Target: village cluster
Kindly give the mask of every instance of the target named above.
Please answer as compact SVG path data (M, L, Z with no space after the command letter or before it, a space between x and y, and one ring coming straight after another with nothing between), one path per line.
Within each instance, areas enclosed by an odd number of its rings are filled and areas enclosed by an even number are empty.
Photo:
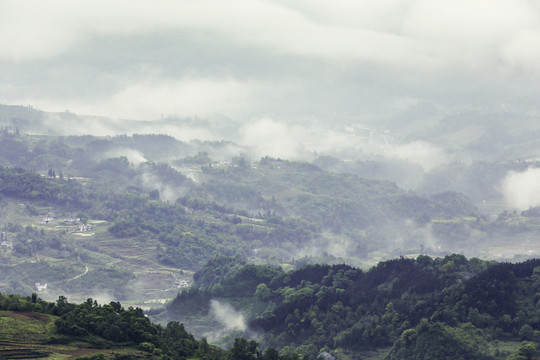
M179 288L188 287L189 285L189 284L186 280L182 279L175 281L175 284L178 289Z
M12 242L8 240L8 236L6 232L1 232L0 235L0 247L2 250L2 251L6 252L9 250L13 250L13 246Z
M93 229L93 225L89 224L81 223L81 219L79 218L64 218L64 219L60 221L53 215L46 215L44 216L40 216L40 218L37 222L44 224L51 224L57 222L62 225L78 225L79 231L81 232L85 232L90 231Z

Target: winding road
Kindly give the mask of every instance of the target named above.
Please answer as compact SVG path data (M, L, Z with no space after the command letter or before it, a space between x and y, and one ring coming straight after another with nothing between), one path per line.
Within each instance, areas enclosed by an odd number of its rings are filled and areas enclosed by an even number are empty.
M89 270L88 266L85 266L85 271L82 273L72 278L67 280L68 281L76 280L77 279L86 274Z

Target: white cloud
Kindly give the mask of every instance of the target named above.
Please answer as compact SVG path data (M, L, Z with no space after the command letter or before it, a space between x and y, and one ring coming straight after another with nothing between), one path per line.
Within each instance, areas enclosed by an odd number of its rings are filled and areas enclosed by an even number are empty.
M3 1L0 19L0 44L3 49L0 58L18 60L54 57L69 51L77 44L96 36L127 36L148 33L158 33L174 29L186 32L198 31L214 37L223 36L227 42L260 47L271 51L333 59L362 60L399 68L413 68L426 70L426 66L451 65L485 65L487 61L496 65L502 52L505 58L513 59L515 50L519 56L522 41L532 47L531 29L540 23L538 11L526 1L494 0L467 1L421 0L354 1L341 0L336 4L322 1L302 2L259 0L234 0L225 2L212 0L191 1L149 0L122 0L113 2L52 0L47 2L32 0Z
M139 81L127 83L118 90L109 89L103 96L92 99L64 99L60 101L54 98L45 99L36 97L26 98L20 102L26 104L32 104L47 110L61 111L66 108L81 114L103 115L115 118L123 118L139 120L153 120L158 119L162 116L179 116L183 117L198 116L206 116L216 114L228 114L232 116L244 115L247 111L258 103L257 96L261 85L249 82L243 82L228 78L223 79L215 78L197 78L187 77L175 80L169 80L156 77L154 80L142 73Z
M201 1L153 1L145 0L105 2L101 1L68 1L56 0L46 2L23 0L5 5L0 24L0 44L4 49L0 58L15 60L24 60L53 57L69 51L74 45L94 36L124 36L172 30L214 32L224 36L231 42L258 46L279 52L335 58L343 57L382 61L388 61L398 54L416 58L409 40L393 34L374 31L367 28L347 27L339 24L327 25L312 20L300 12L265 0Z
M466 100L474 104L477 98L486 98L497 89L503 101L520 96L523 88L537 92L537 77L540 73L540 11L535 2L526 0L445 1L441 0L288 0L118 0L113 2L102 0L0 0L0 102L30 104L49 110L49 103L57 110L69 109L78 113L100 114L124 118L147 119L163 115L198 116L220 113L245 120L274 114L327 116L337 110L349 117L358 116L374 111L376 117L398 98L408 96L421 100L447 102Z
M247 327L246 321L244 315L234 309L231 305L227 303L223 303L213 299L210 303L210 312L215 318L223 327L227 329L234 330L245 331Z
M501 53L503 60L512 68L520 71L531 72L536 75L540 74L540 28L538 25L536 28L523 30L515 34L506 45L502 48Z
M134 149L126 148L117 148L115 149L107 152L103 155L107 158L125 156L131 164L137 165L141 163L146 162L147 160L142 153Z
M314 119L307 124L299 122L293 124L270 117L263 118L251 121L241 126L239 130L239 139L234 139L237 143L253 148L255 158L267 156L286 159L301 160L305 160L315 156L314 152L323 153L327 151L339 149L343 147L350 146L356 141L352 136L343 132L337 132L330 129L326 126L319 125Z
M247 104L252 86L248 83L244 83L231 79L225 79L221 80L200 78L194 79L189 78L178 81L150 83L135 83L127 86L112 96L110 100L104 103L104 109L107 113L116 112L126 117L137 119L152 119L160 116L160 114L185 116L206 115L217 113L235 114L242 112L242 108Z
M61 8L52 3L36 1L5 1L0 1L0 46L1 50L0 60L10 60L14 61L52 57L74 45L78 39L78 32L73 30L73 25L65 15Z
M422 141L413 141L408 143L387 147L386 155L419 164L427 171L448 162L448 158L445 154L443 149L433 144Z
M240 142L244 145L253 147L257 153L257 157L268 156L291 159L296 158L298 153L301 139L297 139L286 124L278 122L270 118L265 118L248 123L240 129L241 138Z
M505 178L502 182L501 186L503 194L508 206L521 210L525 210L531 207L540 206L540 168L528 168L526 171L522 172L509 171Z

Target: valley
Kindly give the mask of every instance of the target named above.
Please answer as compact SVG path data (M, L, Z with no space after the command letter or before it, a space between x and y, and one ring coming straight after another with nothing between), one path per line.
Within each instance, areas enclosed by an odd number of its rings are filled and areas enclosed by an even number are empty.
M189 332L225 349L233 347L238 338L254 339L264 347L277 347L283 356L298 354L308 359L327 352L340 359L392 359L411 350L401 343L406 330L467 344L462 339L472 336L487 356L498 359L520 350L519 329L527 323L517 312L508 313L519 325L505 328L500 319L475 318L475 311L456 314L452 321L422 308L430 323L424 324L411 313L409 301L424 305L429 297L435 307L442 306L441 293L454 291L498 262L522 262L540 255L540 218L536 207L525 210L508 209L502 195L493 190L506 174L523 169L524 163L498 161L477 166L491 166L496 176L477 185L465 180L458 189L436 179L455 176L442 168L427 174L418 190L406 189L376 174L359 161L328 159L310 162L267 157L252 159L235 143L193 141L188 144L164 135L72 136L20 134L7 128L0 136L0 294L36 295L48 302L64 297L77 304L90 299L104 305L120 301L124 306L141 309L161 326L175 320L184 324ZM409 261L426 269L411 275L417 285L394 292L395 286L404 281L395 271L373 288L363 279L383 268L401 263L411 272ZM7 346L5 351L26 352L32 356L62 350L45 346L41 339L34 352L22 345ZM403 323L384 328L385 309L391 301ZM380 300L358 307L358 291L347 286L359 286ZM460 178L473 178L476 170L473 164L460 167ZM418 284L427 285L437 277L443 287L418 290ZM238 150L228 158L218 154L226 148ZM320 271L328 271L326 281L318 278ZM321 308L320 299L326 299L333 304ZM336 272L349 275L334 279Z

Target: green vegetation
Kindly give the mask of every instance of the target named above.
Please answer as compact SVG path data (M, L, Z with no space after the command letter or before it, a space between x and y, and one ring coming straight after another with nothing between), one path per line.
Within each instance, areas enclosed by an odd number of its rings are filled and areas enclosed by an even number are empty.
M176 320L163 325L153 324L140 308L124 308L116 301L101 306L91 298L79 305L70 303L62 295L55 303L42 300L35 293L27 297L0 294L1 353L3 357L18 356L37 357L58 354L104 358L122 355L126 358L193 359L316 359L324 353L331 353L340 358L362 354L385 354L385 359L535 359L540 323L537 295L540 291L540 259L515 264L489 262L452 255L444 258L419 257L415 259L401 258L383 262L366 271L346 265L309 265L287 272L275 267L247 264L240 258L219 257L209 262L193 277L197 280L191 289L178 295L165 312L152 312L153 317L173 316L180 319L184 313L203 318L209 310L211 301L244 306L247 327L232 341L228 351L209 345L205 338L198 341ZM257 342L245 338L254 333L259 334L259 340L267 349L261 350ZM234 310L227 310L228 316L236 316Z
M143 204L140 199L131 199L134 194L144 193L151 201L161 199L174 203L178 198L188 211L206 212L196 220L208 222L218 217L225 222L245 226L230 230L233 237L255 232L249 240L264 257L282 257L293 248L301 248L309 239L322 238L327 242L332 241L331 236L325 239L324 233L340 234L355 244L348 248L351 258L365 258L370 251L380 250L393 238L405 219L430 219L462 217L477 213L475 209L461 194L449 193L427 197L400 189L391 182L367 180L354 175L338 174L323 171L315 165L265 157L252 165L243 157L234 157L228 162L213 160L213 156L230 143L198 143L186 144L164 135L140 135L99 138L90 136L74 137L55 137L19 135L10 132L0 136L5 141L18 144L20 155L0 154L0 162L48 175L47 179L35 173L33 177L21 173L17 176L8 168L3 169L9 178L1 192L9 196L47 200L49 203L82 211L94 218L118 221L130 218L129 222L120 222L113 233L120 237L133 237L140 233L139 219L156 221L155 214L134 214L130 212ZM190 267L196 265L187 263L190 259L199 267L217 252L206 257L193 251L183 259L178 252L180 245L173 249L167 246L163 259L166 263ZM274 227L292 223L310 232L301 234L297 231L283 239L281 233L258 235L259 225ZM185 167L198 178L197 182L192 181L175 169L160 161L170 161L173 153L178 157L170 163ZM123 150L139 153L139 159L151 161L135 166L124 156L111 156ZM265 248L267 236L280 237L278 247L286 251L276 251L275 243ZM246 246L240 243L237 249L221 249L216 253L231 254ZM261 220L277 218L278 222L257 224ZM55 161L42 162L40 157L44 154ZM85 186L81 186L82 180L72 181L74 176L85 179ZM216 248L216 244L204 244L206 249ZM202 235L193 231L198 241ZM120 195L111 200L111 193ZM225 242L214 238L212 242ZM385 232L378 231L384 225Z
M253 331L262 334L263 344L285 350L289 349L312 358L324 350L357 354L368 351L392 346L387 359L501 359L511 354L502 345L510 340L538 341L540 326L539 309L537 295L540 291L540 260L531 260L516 264L483 261L475 258L467 259L459 254L441 258L420 256L415 259L401 258L383 262L366 271L345 265L306 265L289 273L273 267L244 264L241 259L215 258L194 276L196 280L192 288L178 295L165 312L153 315L160 319L171 317L190 323L196 317L211 313L212 301L232 304L247 317L248 334Z
M472 359L534 358L540 329L540 261L532 260L516 264L491 262L447 253L451 250L514 245L514 240L526 239L529 247L540 230L539 210L535 208L519 213L504 212L491 219L480 214L467 197L455 191L425 195L403 190L391 182L329 172L333 159L319 159L318 165L266 157L250 163L245 157L223 155L230 142L180 142L166 135L138 135L107 138L32 136L6 130L0 134L0 249L0 289L6 293L19 293L29 297L1 295L3 341L15 341L23 356L39 357L60 351L59 342L68 347L78 342L110 350L78 355L93 358L112 357L113 349L126 348L125 356L165 358L229 359L314 359L326 351L342 359L373 355L393 359L453 358ZM60 297L56 304L36 298L35 291L52 300L55 293L82 299L94 296L115 299L102 305L91 299L77 306ZM152 307L176 296L164 310L154 309L147 312L162 325L152 324L140 308L123 309L119 303ZM185 330L232 347L228 353L197 340ZM22 346L23 338L33 338L38 346L34 349ZM246 337L257 333L265 351ZM408 256L380 262L369 270L366 265L400 255ZM28 319L21 317L28 313L42 314ZM193 285L177 294L191 280Z
M209 345L205 338L198 341L177 322L171 322L164 326L152 324L139 308L124 309L117 301L106 305L99 305L91 299L79 305L70 303L62 295L55 303L43 301L36 294L26 297L0 294L0 325L3 329L0 333L0 358L5 359L49 357L50 358L89 359L146 359L150 358L161 359L199 359L203 360L252 359L254 354L258 359L269 358L279 360L289 360L298 359L297 355L279 356L275 350L269 348L264 352L260 351L256 342L238 338L229 352Z
M440 322L429 323L425 318L415 328L404 331L400 337L396 342L387 358L388 360L407 359L469 359L473 360L494 359L489 355L490 351L487 342L479 331L470 324L466 324L456 328L452 327Z
M320 260L337 262L333 247L338 244L349 262L359 263L370 258L370 253L381 250L395 234L400 223L409 217L423 219L426 212L442 218L470 215L475 210L458 194L445 194L429 198L405 192L389 182L369 181L353 176L327 173L310 164L267 158L252 166L242 157L233 158L230 163L206 161L212 152L193 153L194 148L165 136L122 136L111 138L30 136L5 131L0 138L21 149L17 156L9 151L0 154L0 162L19 167L0 166L0 218L6 220L2 228L13 248L4 247L0 253L6 265L1 268L5 280L0 285L1 290L30 294L38 283L47 283L52 292L74 294L82 300L99 287L117 299L131 299L135 291L130 285L132 280L140 284L141 265L149 272L159 272L172 290L180 273L199 270L204 263L216 255L239 256L257 263L290 264ZM107 157L117 149L127 147L140 151L145 157L159 159L159 146L164 146L162 153L184 155L177 163L190 166L203 181L195 182L165 163L144 162L136 166L123 156ZM220 149L227 144L222 143L197 143L197 150ZM43 271L33 271L31 276L24 275L34 262L42 263ZM301 253L306 248L313 248L312 258ZM42 162L45 153L49 162ZM391 255L386 248L383 256Z

